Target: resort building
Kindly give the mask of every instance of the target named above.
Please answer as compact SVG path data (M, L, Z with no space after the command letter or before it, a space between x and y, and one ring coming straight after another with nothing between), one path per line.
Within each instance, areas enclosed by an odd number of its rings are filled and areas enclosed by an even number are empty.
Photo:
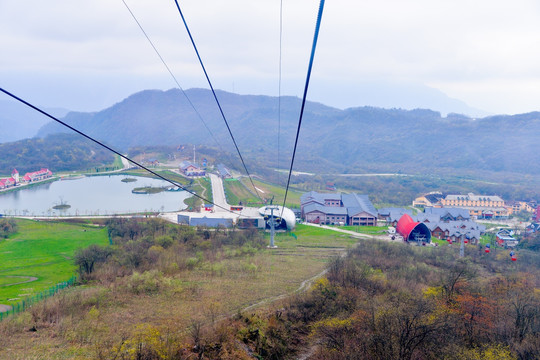
M41 181L52 177L52 173L49 169L43 168L41 170L33 172L26 173L22 179L22 182L27 183L35 182L37 181Z
M188 161L184 161L179 165L179 170L185 175L189 177L202 177L206 175L206 174L205 170L201 169L197 164L192 163Z
M508 212L503 199L495 195L487 196L470 193L466 195L447 195L445 198L441 199L441 205L445 208L458 208L467 209L471 217L482 219L504 219L508 217Z
M327 193L320 193L312 191L301 196L301 215L304 220L310 223L361 226L375 226L377 223L377 211L369 199L368 195L360 195L355 193L349 194Z
M34 172L26 173L21 179L19 173L15 168L12 172L10 178L6 178L0 179L0 190L6 189L12 187L22 184L38 181L44 180L52 177L52 173L49 169L43 168L41 170Z

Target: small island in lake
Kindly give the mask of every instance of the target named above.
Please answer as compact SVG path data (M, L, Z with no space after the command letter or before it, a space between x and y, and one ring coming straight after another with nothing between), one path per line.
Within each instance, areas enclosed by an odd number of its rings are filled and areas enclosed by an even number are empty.
M59 204L61 205L56 205L52 207L53 209L58 210L65 210L71 208L71 205L65 204Z
M132 191L132 193L137 194L154 194L166 191L166 189L162 187L155 187L145 186L147 187L142 187L134 188Z
M56 210L66 210L72 207L68 204L61 198L60 199L60 203L53 206L52 208Z
M130 178L128 177L121 180L121 181L126 183L135 182L138 180L135 178Z

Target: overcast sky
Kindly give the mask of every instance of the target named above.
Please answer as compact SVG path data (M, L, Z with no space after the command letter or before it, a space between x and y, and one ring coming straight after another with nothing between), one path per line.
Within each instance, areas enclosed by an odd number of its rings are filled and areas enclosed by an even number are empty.
M407 0L327 0L325 8L308 99L341 108L370 104L366 91L377 88L382 101L375 105L399 106L399 92L389 91L386 99L383 90L393 87L403 90L402 97L415 97L414 89L430 87L486 112L512 114L540 110L540 2L536 0ZM0 86L34 103L44 106L86 111L103 109L138 91L145 89L169 89L176 85L136 24L121 0L0 0ZM187 0L179 2L215 88L244 94L278 95L280 0ZM183 88L208 87L173 0L125 0L151 38ZM319 0L283 0L282 94L302 96Z

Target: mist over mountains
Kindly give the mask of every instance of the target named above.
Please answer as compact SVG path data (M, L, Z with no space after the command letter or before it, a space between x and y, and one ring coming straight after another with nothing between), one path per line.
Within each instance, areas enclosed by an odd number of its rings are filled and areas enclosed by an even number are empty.
M342 110L309 101L305 109L296 162L304 170L320 170L322 158L344 172L364 172L373 169L390 171L423 172L437 168L466 169L476 171L501 171L528 174L540 174L540 153L537 149L537 136L540 132L540 112L509 116L504 115L473 119L462 115L450 114L443 118L439 112L421 109L410 110L361 107ZM202 89L190 89L185 92L197 110L196 113L180 90L173 89L168 91L146 90L135 94L105 110L93 113L70 112L63 120L73 126L124 151L136 145L155 145L202 144L219 148L231 153L235 152L228 132L210 91ZM295 97L282 97L280 105L276 97L244 95L218 91L217 94L239 147L243 153L249 154L251 162L259 157L277 161L278 121L280 129L280 164L286 164L290 159L302 100ZM67 130L56 124L49 123L42 127L38 133L40 137ZM278 106L282 108L278 118Z
M22 104L12 101L0 100L0 143L10 142L22 139L34 137L40 128L47 123L49 119L32 109ZM49 108L45 110L54 116L63 117L68 113L69 110L57 108Z

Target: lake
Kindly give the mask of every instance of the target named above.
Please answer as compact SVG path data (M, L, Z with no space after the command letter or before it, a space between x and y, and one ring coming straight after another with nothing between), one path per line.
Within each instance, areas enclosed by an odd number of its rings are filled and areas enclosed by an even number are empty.
M172 192L165 191L157 194L135 194L131 192L134 188L147 186L158 187L172 185L164 180L130 176L138 180L134 182L121 182L127 176L119 175L85 177L74 180L61 180L50 183L42 184L6 193L0 193L0 213L11 215L46 216L67 215L105 215L152 211L177 211L187 208L183 201L192 195L186 191ZM71 206L68 210L54 210L53 206L61 204L65 203Z

